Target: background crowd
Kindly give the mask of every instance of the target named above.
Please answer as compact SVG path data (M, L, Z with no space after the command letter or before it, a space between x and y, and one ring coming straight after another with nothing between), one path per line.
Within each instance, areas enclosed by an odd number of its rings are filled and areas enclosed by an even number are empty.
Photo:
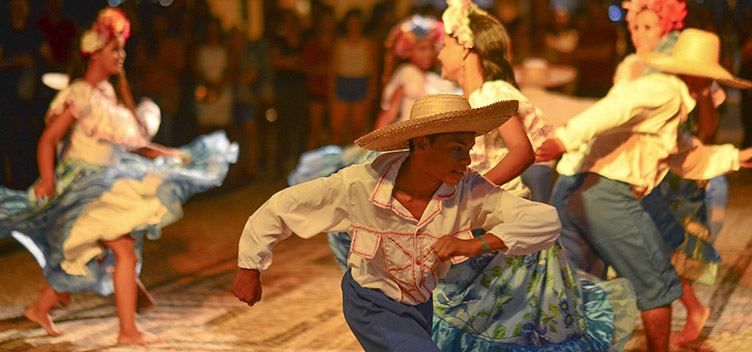
M126 71L135 96L151 97L162 109L162 126L154 141L171 146L184 144L202 133L222 128L241 145L241 159L231 172L229 182L244 182L260 177L280 177L293 168L301 152L329 144L346 145L372 128L379 106L384 60L384 42L391 26L412 13L439 16L445 7L445 1L279 1L255 0L117 1L9 0L0 9L0 181L3 186L25 190L37 177L36 144L44 127L44 113L56 90L42 84L41 75L50 72L81 72L78 37L102 7L118 5L132 22L132 36L127 45ZM513 63L518 64L528 57L543 57L550 63L571 65L577 69L579 78L557 90L577 96L602 98L610 87L617 63L627 54L633 52L620 1L500 0L477 3L502 20L512 39ZM689 0L686 27L699 28L718 33L722 39L722 64L740 78L752 79L752 0L722 1ZM752 92L731 92L730 97L740 97L742 122L745 131L742 147L752 146ZM234 3L242 12L239 26L228 22L214 3ZM263 19L260 33L249 33L247 23ZM344 85L353 94L344 98L334 93L337 85ZM247 16L254 11L263 11L263 16Z

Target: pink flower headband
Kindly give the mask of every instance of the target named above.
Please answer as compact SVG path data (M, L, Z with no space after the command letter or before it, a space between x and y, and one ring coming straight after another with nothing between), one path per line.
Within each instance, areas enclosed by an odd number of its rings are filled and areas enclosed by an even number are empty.
M130 37L130 23L123 12L120 9L108 7L100 11L97 19L90 29L84 32L81 39L81 53L83 57L87 57L93 53L104 48L114 37L124 42Z
M396 25L390 32L385 43L386 49L392 49L395 55L403 59L407 59L410 51L416 44L417 42L429 37L433 44L438 47L441 45L444 33L444 28L441 22L432 17L426 17L419 15L414 15Z
M629 23L634 22L637 14L644 10L654 11L657 15L664 34L674 30L680 30L684 28L684 20L687 14L687 4L682 0L634 0L630 1L625 1L622 5L623 8L627 9L626 20Z
M475 13L482 14L486 14L486 12L477 7L471 0L447 0L448 7L441 16L444 23L444 28L446 33L456 38L459 44L468 49L474 48L474 37L469 25L469 14Z

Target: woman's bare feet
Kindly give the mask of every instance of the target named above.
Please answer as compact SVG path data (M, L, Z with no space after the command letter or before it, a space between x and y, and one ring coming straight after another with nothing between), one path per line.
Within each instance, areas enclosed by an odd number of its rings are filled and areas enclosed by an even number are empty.
M27 308L24 313L25 317L31 321L36 323L46 330L47 333L51 336L59 336L63 335L63 332L57 329L50 315L46 312L37 309L35 305L34 305Z
M166 341L161 338L151 333L144 331L137 330L135 333L130 334L126 334L121 331L118 337L118 343L120 344L143 345L160 343L164 343Z
M683 329L674 342L675 345L680 346L684 346L694 341L699 338L704 325L709 316L710 308L703 305L688 313L686 324Z

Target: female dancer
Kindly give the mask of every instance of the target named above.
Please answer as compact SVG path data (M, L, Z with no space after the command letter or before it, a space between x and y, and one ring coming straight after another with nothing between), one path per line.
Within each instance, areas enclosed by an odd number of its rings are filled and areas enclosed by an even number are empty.
M594 284L585 280L579 281L567 262L561 245L557 244L547 250L524 256L511 256L495 252L483 254L453 266L434 291L434 341L444 350L475 350L482 351L499 349L520 350L607 350L610 346L623 347L631 332L635 311L630 285L623 280ZM447 34L439 59L443 66L442 75L459 83L472 106L484 106L500 100L514 99L521 103L517 118L511 119L497 131L477 138L471 154L474 163L469 167L483 173L493 182L514 193L525 195L526 191L517 177L533 160L513 154L517 145L508 143L507 133L527 150L543 142L549 128L540 114L515 87L513 72L509 62L509 38L501 24L469 1L448 1L449 6L442 16Z
M135 321L138 292L140 270L143 238L159 239L161 228L179 219L182 214L181 206L191 195L220 185L237 153L237 146L230 143L222 132L204 136L179 150L149 143L159 125L159 109L152 101L144 101L136 107L122 69L125 57L124 44L130 33L130 24L120 9L108 8L101 11L94 25L82 35L81 54L88 59L85 74L57 94L46 115L47 125L38 145L39 180L26 192L0 188L0 238L12 235L32 253L42 268L49 285L34 304L25 311L25 317L41 325L52 336L62 335L48 313L58 303L65 303L70 292L93 291L103 295L114 293L120 324L118 342L124 344L146 344L160 342L160 338L137 327ZM115 89L109 80L110 76L118 76ZM159 158L157 163L146 158Z
M461 94L454 82L443 79L433 70L437 63L437 57L443 41L444 31L443 26L433 18L419 15L414 15L397 24L390 32L385 43L386 51L383 77L384 87L382 94L381 111L374 125L375 130L395 122L408 118L413 102L424 95L446 92L454 92ZM395 63L395 58L401 61Z

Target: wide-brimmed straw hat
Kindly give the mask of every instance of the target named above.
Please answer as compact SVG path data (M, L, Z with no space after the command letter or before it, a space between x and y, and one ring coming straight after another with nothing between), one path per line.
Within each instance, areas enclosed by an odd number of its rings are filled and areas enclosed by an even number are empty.
M525 86L530 87L552 88L564 85L572 81L576 78L577 73L574 67L566 65L550 65L545 59L539 58L530 58L523 60L521 65L514 67L515 79L517 84L521 87Z
M484 107L473 109L465 97L461 95L451 94L433 94L419 98L412 106L409 119L392 124L371 132L357 139L355 144L365 149L377 151L388 151L408 148L408 141L413 138L434 134L458 132L473 132L477 135L485 134L499 127L518 111L518 100L500 101Z
M675 45L672 55L668 55L654 52L639 54L640 59L649 65L665 72L705 78L715 80L724 85L744 89L752 87L752 82L735 77L719 64L720 48L720 39L715 33L690 28L682 31Z

